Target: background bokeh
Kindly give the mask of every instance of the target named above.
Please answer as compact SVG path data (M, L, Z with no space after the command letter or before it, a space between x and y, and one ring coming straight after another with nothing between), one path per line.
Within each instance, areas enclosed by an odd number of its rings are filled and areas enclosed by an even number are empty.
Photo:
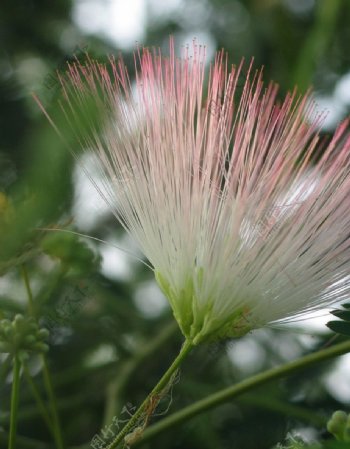
M132 70L132 52L136 44L157 46L167 51L169 35L174 35L177 48L192 42L193 38L206 45L209 61L218 49L226 48L231 63L254 57L256 66L264 66L265 79L277 81L282 95L297 86L302 93L312 86L319 107L328 111L322 131L332 133L337 123L350 113L350 1L340 0L64 0L59 2L4 0L0 10L0 312L3 318L27 311L27 300L23 277L23 265L27 271L34 294L36 313L50 332L49 366L52 372L67 447L90 448L93 437L112 422L113 417L125 417L125 406L139 404L175 355L182 341L166 301L155 284L151 271L139 261L142 257L134 243L123 231L55 133L32 98L33 91L53 113L59 92L56 76L74 56L83 57L86 52L103 61L109 53L121 54ZM202 415L186 424L160 435L145 446L150 448L233 449L268 449L283 441L288 433L299 434L305 439L326 438L325 422L334 409L350 407L349 356L340 359L276 382ZM316 320L298 325L255 332L239 340L199 348L185 361L179 381L162 405L164 411L170 403L173 411L250 375L332 343L335 336ZM48 449L53 447L27 384L22 381L18 448ZM7 357L0 354L0 447L5 447L9 420L11 365ZM38 387L42 388L40 361L33 356L29 367ZM101 239L104 243L67 232L46 231L48 227L71 230ZM67 128L64 133L69 141L71 131Z

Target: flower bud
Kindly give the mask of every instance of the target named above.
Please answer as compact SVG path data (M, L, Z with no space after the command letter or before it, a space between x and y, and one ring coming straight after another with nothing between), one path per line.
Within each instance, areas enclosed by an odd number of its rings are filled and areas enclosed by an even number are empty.
M344 441L344 433L346 428L348 424L348 415L343 411L337 410L339 411L334 412L330 420L328 421L327 425L327 429L330 433L334 435L337 440Z

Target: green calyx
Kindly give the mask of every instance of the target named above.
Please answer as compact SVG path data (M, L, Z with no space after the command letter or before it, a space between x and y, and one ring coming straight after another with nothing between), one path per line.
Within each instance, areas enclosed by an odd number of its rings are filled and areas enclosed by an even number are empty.
M184 287L180 292L181 293L176 293L171 287L170 283L166 279L159 271L155 271L155 276L156 280L162 291L166 297L169 301L173 311L174 316L178 323L182 332L187 339L190 339L191 330L191 326L193 322L193 312L192 308L193 288L193 281L189 278Z
M39 353L48 351L48 346L45 342L47 339L49 334L48 330L39 327L39 326L33 318L27 318L19 314L14 317L15 318L11 321L7 319L0 320L0 352L6 353L15 354L25 358L28 357L29 353Z
M223 319L222 317L217 317L213 306L214 300L207 300L203 306L198 299L194 286L193 276L189 276L180 292L175 292L171 285L160 272L156 271L155 274L156 279L162 291L169 301L175 317L184 336L195 345L204 342L211 342L229 338L234 338L243 336L251 330L252 326L249 320L250 311L248 307L242 306ZM203 267L196 270L195 278L198 286L201 286L203 279Z

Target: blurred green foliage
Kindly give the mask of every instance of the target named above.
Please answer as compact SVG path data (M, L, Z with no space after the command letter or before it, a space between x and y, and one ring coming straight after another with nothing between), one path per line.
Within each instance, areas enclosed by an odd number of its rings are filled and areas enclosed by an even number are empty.
M73 234L47 230L53 228L81 231L75 224L75 161L31 96L32 90L37 93L55 118L59 90L51 79L81 47L100 59L120 50L98 35L84 35L72 18L74 3L69 0L54 2L13 0L2 2L0 20L0 269L0 319L12 321L17 313L28 314L28 304L22 270L25 265L32 289L35 314L40 324L50 330L50 348L48 356L66 447L88 448L94 436L121 414L126 403L139 404L172 359L181 344L181 336L167 308L147 314L135 297L145 294L144 301L151 301L140 287L152 283L152 273L142 263L131 263L132 277L108 277L101 267L101 245ZM149 2L144 44L166 47L170 32L178 40L206 32L217 49L224 47L233 63L254 56L257 66L264 65L265 78L277 80L283 93L298 85L302 92L312 83L319 94L332 96L337 83L350 71L350 3L346 0L191 0L182 2L171 14L159 16L153 2ZM174 429L143 445L151 448L232 449L268 449L285 440L286 434L306 430L316 438L330 438L324 431L326 421L333 411L349 405L333 395L323 380L325 374L333 369L333 362L329 362L263 388L194 419L180 429ZM296 332L269 330L245 337L248 345L239 344L248 355L244 356L234 349L239 343L232 342L198 348L183 365L181 378L162 407L174 411L216 390L276 364L326 345L333 334L316 335L307 344ZM21 381L17 448L49 449L53 447L52 438L42 419L29 384ZM5 448L8 434L12 368L10 357L0 356L0 446ZM94 222L88 233L103 240L112 235L122 241L124 233L111 214ZM30 373L40 393L44 395L41 361L34 356L29 362ZM71 129L64 124L64 139L69 143L73 138ZM132 52L123 50L124 58L132 70ZM342 116L349 112L349 104L344 104Z

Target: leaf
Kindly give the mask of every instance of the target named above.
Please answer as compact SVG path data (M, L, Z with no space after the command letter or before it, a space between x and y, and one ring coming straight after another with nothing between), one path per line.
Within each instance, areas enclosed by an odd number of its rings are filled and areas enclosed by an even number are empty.
M332 314L337 317L341 319L346 321L350 321L350 310L341 310L337 309L339 310L331 311L331 315Z
M340 334L348 336L350 336L350 322L342 321L331 321L326 324L328 328L337 333Z
M350 309L350 303L343 303L345 304L341 304L342 306L343 307L347 309Z

